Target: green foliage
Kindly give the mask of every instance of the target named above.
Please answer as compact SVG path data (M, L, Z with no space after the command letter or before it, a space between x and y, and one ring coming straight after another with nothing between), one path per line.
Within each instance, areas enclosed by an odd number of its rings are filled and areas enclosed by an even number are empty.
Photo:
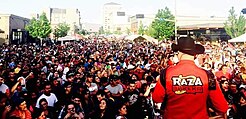
M39 18L39 19L32 18L30 22L31 23L27 25L25 29L26 29L33 38L47 38L51 32L52 31L51 28L50 24L47 18L45 13L42 13Z
M123 33L119 30L117 30L113 32L115 33L113 34L118 34L119 35Z
M54 34L56 38L58 38L66 36L68 32L70 29L69 25L65 23L61 23L57 25L59 26L58 27L54 29L54 33L52 34Z
M109 35L112 34L114 33L112 33L108 30L106 30L105 33L105 34Z
M144 35L144 30L145 32L144 27L142 21L140 21L139 29L138 30L138 34L140 35Z
M84 29L83 29L79 31L78 30L78 34L83 35L87 35L88 33L89 32Z
M129 28L126 28L126 32L128 36L131 32Z
M227 34L232 38L238 37L239 36L245 33L245 29L246 21L244 17L245 16L240 15L238 19L237 20L237 15L235 13L234 7L233 7L229 10L229 14L228 19L224 25L225 25L224 27Z
M145 30L145 34L152 37L155 37L155 29L153 29L151 25Z
M168 39L172 36L174 35L175 26L174 17L175 19L174 15L172 15L170 10L166 7L164 8L166 9L162 9L158 10L158 13L156 14L155 19L152 23L151 26L155 31L154 33L154 37L158 39L164 39L162 38Z

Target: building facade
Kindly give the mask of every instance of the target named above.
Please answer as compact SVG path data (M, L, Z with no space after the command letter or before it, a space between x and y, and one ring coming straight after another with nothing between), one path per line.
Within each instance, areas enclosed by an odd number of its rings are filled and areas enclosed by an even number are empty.
M70 29L68 33L68 35L73 35L78 32L78 31L82 29L81 26L81 20L80 11L77 9L66 9L52 8L48 8L43 11L44 12L45 12L47 17L51 24L52 32L53 32L55 28L61 23L65 23L69 25ZM51 34L51 38L53 38L53 33Z
M29 38L27 31L25 31L25 28L28 23L29 25L30 19L18 16L11 14L0 14L0 44L4 44L2 43L9 44L19 44L28 42Z
M111 2L112 3L108 3L104 4L103 9L103 27L105 32L110 33L118 33L116 34L126 33L128 28L130 28L130 24L129 15L126 14L126 13L120 4L115 3Z

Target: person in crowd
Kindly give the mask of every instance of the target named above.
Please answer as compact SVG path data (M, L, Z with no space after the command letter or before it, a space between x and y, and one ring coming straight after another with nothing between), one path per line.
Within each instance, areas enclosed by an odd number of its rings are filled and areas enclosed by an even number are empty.
M120 102L121 103L117 104L116 109L116 119L127 119L126 117L128 110L127 112L127 108L125 104L126 103Z
M229 94L229 81L227 80L221 80L220 83L220 87L224 96L228 103L229 100L229 96L228 98Z
M195 44L194 38L186 37L182 37L178 39L177 44L172 43L172 49L174 52L178 52L179 63L174 66L168 67L164 73L161 73L153 93L152 95L154 102L161 103L165 100L164 113L164 117L167 118L194 118L192 119L208 118L207 107L206 105L207 101L206 99L209 98L211 101L214 107L219 114L225 118L226 118L226 113L228 106L226 101L219 87L219 84L215 80L211 78L213 81L213 86L210 87L208 78L210 78L206 72L206 71L201 68L197 67L194 61L194 56L198 54L203 54L205 50L203 46L199 44ZM195 90L189 90L188 86ZM192 108L189 106L192 105Z
M51 93L51 84L50 83L46 83L44 86L44 91L42 95L38 98L36 104L36 108L40 108L39 105L39 101L43 98L45 98L48 102L48 106L53 107L56 105L54 104L58 102L58 100L55 94L53 93Z
M6 94L0 93L0 115L1 119L7 119L9 115L10 110L11 112L11 107L12 107L10 103L9 104L8 96L7 98Z
M229 99L229 105L233 105L237 104L237 101L236 101L239 97L239 92L237 84L233 81L229 83L229 90L230 88L229 93L229 97L228 95Z
M139 105L138 101L139 97L139 93L140 94L138 90L137 91L135 81L130 81L128 87L127 91L124 92L123 95L125 99L129 103L128 110L129 110L128 117L129 119L133 119L138 117L140 116L135 114L141 112L141 109L139 107L142 105Z
M80 96L78 95L74 95L72 99L72 101L74 104L76 113L81 117L79 118L83 118L82 119L86 116L85 115L83 107Z
M9 87L5 84L4 83L4 79L1 75L0 77L0 92L6 94L7 96L10 95Z
M246 115L246 95L245 94L241 92L238 99L238 103L237 114L238 119L245 119L246 117L245 113Z
M106 77L101 77L100 80L100 85L99 90L104 90L108 84L108 78Z
M10 116L8 117L12 118L14 117L22 119L32 119L32 117L31 113L27 108L26 101L21 98L20 97L17 101L16 99L15 106L16 107L11 113L10 111Z
M54 115L54 111L53 111L52 107L48 106L48 103L46 99L44 98L42 98L41 100L40 98L39 105L40 108L37 108L34 113L35 116L33 117L39 119L44 119L48 118L51 119L55 119Z
M119 77L115 75L111 75L113 76L110 78L110 83L107 87L106 85L106 89L108 89L112 95L112 96L114 99L118 99L122 96L123 92L123 88L122 85L118 84L117 81Z
M51 89L53 93L57 96L58 100L60 100L62 96L62 90L61 92L62 86L60 81L63 79L56 77L51 79L50 78L51 86L52 89ZM55 74L56 76L56 73Z
M69 103L67 106L67 112L64 118L65 119L83 119L76 113L74 104L73 103Z
M112 112L110 112L111 107L108 106L110 106L106 98L104 98L99 101L99 105L98 105L96 110L95 108L95 113L93 115L92 119L113 119L114 116L113 116Z
M219 70L219 71L216 72L215 75L216 76L218 81L220 81L219 78L220 80L223 75L225 77L229 80L231 80L232 76L231 75L228 71L228 67L226 65L222 65Z
M95 95L97 93L98 89L97 84L95 83L93 83L93 75L89 74L86 76L86 80L85 85L87 86L89 91L90 91L91 95Z
M83 98L82 96L82 103L85 115L85 119L87 119L91 118L95 110L94 111L95 106L91 96L90 93L91 92L87 89L85 89L82 94Z
M60 104L66 104L71 101L71 100L73 96L74 95L72 91L73 87L72 83L73 84L74 83L69 82L65 82L63 86L63 90L60 91L64 91L62 93L62 95L59 101Z

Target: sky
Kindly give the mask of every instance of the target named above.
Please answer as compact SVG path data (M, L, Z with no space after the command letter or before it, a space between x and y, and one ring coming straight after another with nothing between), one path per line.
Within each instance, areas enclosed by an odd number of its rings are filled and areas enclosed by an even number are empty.
M132 15L140 13L143 14L156 14L159 9L163 9L167 7L171 10L174 15L175 11L175 0L0 0L1 5L0 9L0 13L13 14L29 18L32 13L40 13L43 9L51 7L52 8L77 8L81 11L82 23L88 22L89 23L93 23L102 24L102 18L103 6L105 3L114 2L122 5L123 9L125 10L127 15ZM235 9L237 14L240 14L240 11L244 8L246 8L246 0L176 0L176 16L210 16L227 17L229 9L233 6Z

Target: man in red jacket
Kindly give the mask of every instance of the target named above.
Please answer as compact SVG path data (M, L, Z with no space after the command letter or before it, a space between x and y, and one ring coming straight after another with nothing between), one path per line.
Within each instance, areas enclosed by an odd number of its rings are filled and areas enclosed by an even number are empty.
M168 67L163 78L159 78L153 93L152 95L154 102L159 103L166 101L164 109L164 118L167 119L207 119L209 118L207 110L207 101L210 100L218 114L226 118L226 113L228 106L226 101L224 98L217 81L215 79L212 85L208 79L212 79L207 75L206 71L196 66L194 62L194 56L197 54L204 54L204 48L202 45L196 44L192 38L187 37L182 37L178 39L178 44L172 44L172 49L174 52L178 52L179 63L177 65ZM163 79L165 82L165 87L163 84ZM213 86L211 89L209 84Z

